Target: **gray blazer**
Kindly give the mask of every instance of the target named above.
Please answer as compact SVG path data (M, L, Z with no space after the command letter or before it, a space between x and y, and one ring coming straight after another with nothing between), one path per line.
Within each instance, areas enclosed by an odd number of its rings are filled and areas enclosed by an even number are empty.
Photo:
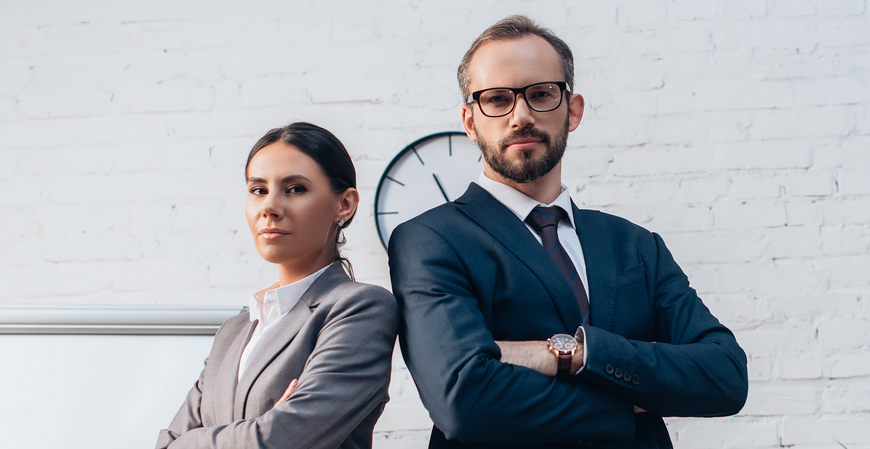
M251 322L247 311L226 321L218 331L201 375L168 428L160 431L156 448L339 448L346 449L371 448L373 428L387 401L392 352L397 332L397 304L391 293L379 287L350 281L337 261L317 279L294 307L282 319L279 332L252 359L241 380L237 381L240 358L257 322ZM299 379L298 387L289 399L273 410L273 406L293 379Z

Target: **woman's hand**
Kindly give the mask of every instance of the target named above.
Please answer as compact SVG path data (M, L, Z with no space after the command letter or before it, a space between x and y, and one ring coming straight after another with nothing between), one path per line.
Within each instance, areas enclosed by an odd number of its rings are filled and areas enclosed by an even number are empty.
M273 409L285 401L291 396L295 389L298 383L298 379L293 379L290 383L288 387L285 391L281 398L277 401L273 407Z

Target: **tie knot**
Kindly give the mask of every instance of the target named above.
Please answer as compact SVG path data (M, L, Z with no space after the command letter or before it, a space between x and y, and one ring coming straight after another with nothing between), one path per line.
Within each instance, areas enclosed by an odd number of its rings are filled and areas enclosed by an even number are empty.
M540 234L543 229L550 226L557 226L560 219L562 219L564 213L561 208L554 206L551 207L537 206L530 212L525 221L527 223Z

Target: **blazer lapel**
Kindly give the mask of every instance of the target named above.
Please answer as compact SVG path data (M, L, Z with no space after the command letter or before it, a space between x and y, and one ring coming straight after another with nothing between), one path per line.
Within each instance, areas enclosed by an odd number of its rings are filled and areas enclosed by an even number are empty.
M316 280L302 296L295 306L277 323L278 329L268 340L260 342L263 346L250 361L236 388L233 412L233 420L245 419L244 413L249 392L253 384L269 364L289 345L312 314L312 309L316 308L325 293L340 283L350 281L343 270L340 262L335 262Z
M572 202L573 212L577 231L586 264L590 302L590 310L592 326L612 331L617 287L617 266L609 232L600 214L596 212L584 211L577 208Z
M214 389L215 403L215 417L218 422L229 422L233 421L234 398L237 386L239 365L242 353L249 340L256 326L257 322L249 322L242 329L227 349L217 375Z
M572 290L550 257L521 220L512 212L477 184L472 183L464 195L456 200L458 209L490 234L512 253L538 277L548 292L558 311L566 331L575 329L582 321L581 314Z

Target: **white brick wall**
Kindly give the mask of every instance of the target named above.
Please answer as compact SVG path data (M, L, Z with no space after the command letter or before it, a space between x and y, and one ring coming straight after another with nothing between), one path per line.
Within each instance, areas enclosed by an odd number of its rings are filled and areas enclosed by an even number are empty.
M429 133L460 129L455 68L473 37L499 18L512 13L529 13L569 41L577 59L576 89L587 98L586 116L569 141L564 177L577 203L621 215L662 234L712 311L734 331L750 358L751 394L744 412L733 418L668 420L677 448L763 447L828 448L870 448L870 356L870 148L870 28L866 0L426 1L403 0L246 2L150 1L101 2L32 0L0 2L0 302L240 304L247 292L274 279L275 271L256 256L243 219L243 166L248 149L267 129L295 120L309 120L331 129L347 144L356 163L363 203L348 236L348 251L360 280L388 286L387 263L373 224L373 195L381 172L401 147ZM377 448L424 447L429 424L408 374L397 356L391 402L379 426Z

